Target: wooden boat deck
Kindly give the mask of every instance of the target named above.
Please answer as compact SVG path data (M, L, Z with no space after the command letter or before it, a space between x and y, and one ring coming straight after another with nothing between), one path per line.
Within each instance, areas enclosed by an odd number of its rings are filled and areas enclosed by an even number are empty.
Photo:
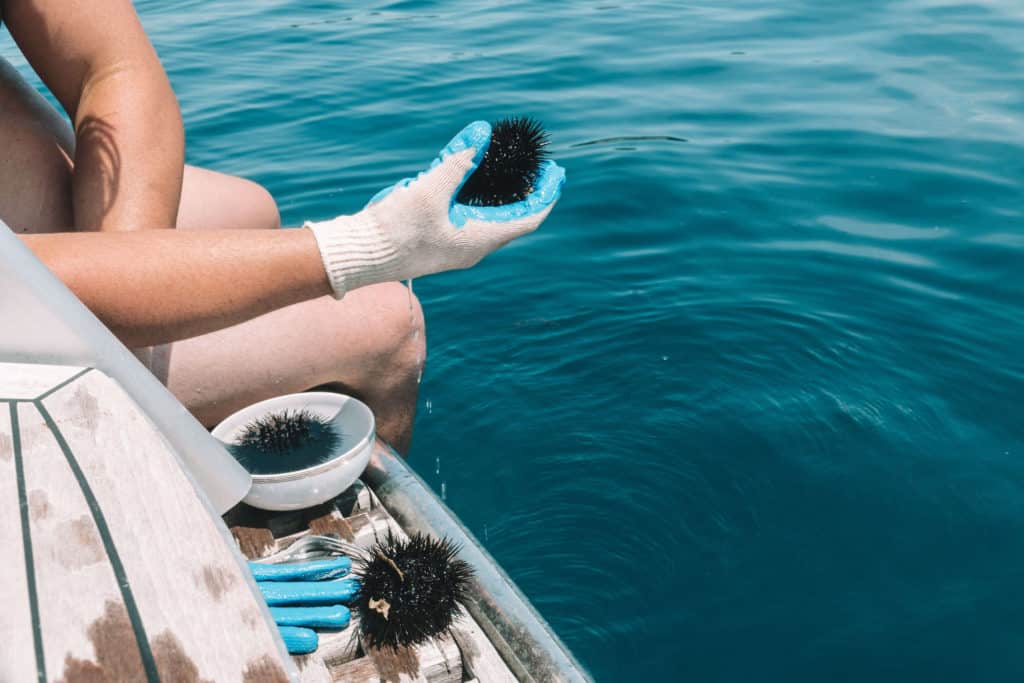
M101 371L79 367L0 363L0 546L8 550L0 570L0 643L0 681L306 681L409 681L459 683L466 681L582 680L586 678L494 564L384 443L377 442L366 476L396 510L390 513L371 488L360 482L329 503L292 513L268 513L240 504L221 519L195 487L175 450L121 386ZM245 561L273 554L306 534L332 534L366 548L385 533L407 534L396 518L412 530L426 524L434 534L456 537L481 575L450 633L418 647L395 650L363 647L355 619L344 631L320 633L320 646L314 654L292 658L286 652ZM418 490L421 499L405 497Z
M99 371L84 368L0 363L0 546L6 550L0 571L0 639L3 643L0 681L146 680L286 681L294 676L253 581L220 522L197 493L166 441L118 384Z

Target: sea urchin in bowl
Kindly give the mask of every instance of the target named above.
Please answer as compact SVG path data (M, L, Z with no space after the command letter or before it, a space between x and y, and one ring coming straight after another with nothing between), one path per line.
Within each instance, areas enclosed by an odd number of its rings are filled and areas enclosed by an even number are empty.
M352 397L330 392L306 392L275 397L249 406L231 415L215 427L212 433L252 475L252 487L243 502L258 508L277 511L307 508L333 498L349 487L362 473L368 463L374 442L375 426L373 414L366 405Z

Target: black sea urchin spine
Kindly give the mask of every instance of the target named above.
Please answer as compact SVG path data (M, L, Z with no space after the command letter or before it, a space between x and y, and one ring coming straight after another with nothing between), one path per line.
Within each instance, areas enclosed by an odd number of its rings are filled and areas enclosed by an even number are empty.
M391 647L414 646L441 635L451 626L459 608L458 603L466 597L474 571L466 562L456 557L459 547L447 539L437 539L421 534L414 535L408 541L397 538L390 533L374 545L359 570L361 589L355 600L355 607L360 616L361 633L366 643L373 647Z
M252 474L265 474L304 468L323 462L331 458L340 444L341 436L331 423L308 409L298 409L266 414L247 424L229 449L235 457Z
M499 206L523 200L532 192L542 164L547 158L548 136L539 122L529 117L505 118L493 124L491 141L487 151L479 166L467 181L457 196L457 201L464 204L479 206Z

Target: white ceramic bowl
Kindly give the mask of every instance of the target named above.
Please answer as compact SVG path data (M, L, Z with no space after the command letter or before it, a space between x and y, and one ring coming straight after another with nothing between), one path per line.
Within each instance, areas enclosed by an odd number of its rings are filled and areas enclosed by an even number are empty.
M279 511L302 509L322 503L336 496L352 485L365 469L371 455L375 432L375 421L372 411L361 401L345 395L328 392L305 392L271 398L244 408L229 416L213 429L212 434L226 444L234 444L246 425L265 414L287 410L306 409L333 423L336 429L342 436L342 443L338 454L326 462L300 470L273 474L252 474L252 487L243 502L261 509Z

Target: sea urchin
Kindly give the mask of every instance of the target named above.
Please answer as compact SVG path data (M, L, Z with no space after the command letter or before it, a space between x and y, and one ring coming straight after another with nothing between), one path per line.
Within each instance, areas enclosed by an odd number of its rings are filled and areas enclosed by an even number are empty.
M465 183L457 196L457 202L477 206L499 206L523 200L531 193L542 164L547 158L548 135L537 120L525 116L498 120L492 127L491 141L487 151L479 166Z
M334 456L342 438L330 421L307 409L288 409L283 411L266 414L247 424L229 447L232 454L251 474L268 474L301 469L325 462Z
M438 636L450 627L459 609L458 602L466 597L474 571L466 562L456 557L459 547L448 539L436 539L418 532L406 541L389 533L372 547L357 572L360 576L361 588L355 600L355 608L360 616L361 633L365 642L373 647L387 647L413 646Z

